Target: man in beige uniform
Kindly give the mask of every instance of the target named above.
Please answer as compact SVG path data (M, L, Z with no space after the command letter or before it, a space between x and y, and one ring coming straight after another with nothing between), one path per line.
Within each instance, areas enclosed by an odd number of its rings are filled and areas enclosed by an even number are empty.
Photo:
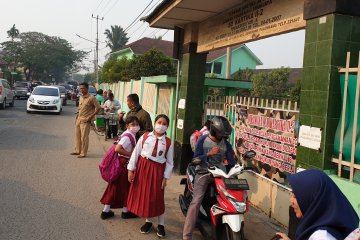
M80 97L77 118L76 116L75 131L75 151L70 155L78 155L78 158L82 158L86 157L87 152L89 143L89 139L90 125L96 114L100 109L99 103L96 98L88 93L88 83L80 83L80 92L83 94Z

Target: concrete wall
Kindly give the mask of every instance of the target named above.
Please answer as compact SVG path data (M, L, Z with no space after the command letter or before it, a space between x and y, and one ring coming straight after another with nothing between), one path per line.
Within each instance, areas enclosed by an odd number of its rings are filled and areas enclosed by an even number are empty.
M290 195L290 189L283 186L260 175L254 173L246 172L240 177L247 179L250 189L248 192L251 204L262 211L270 217L288 228L289 218L289 211L290 201L289 203Z

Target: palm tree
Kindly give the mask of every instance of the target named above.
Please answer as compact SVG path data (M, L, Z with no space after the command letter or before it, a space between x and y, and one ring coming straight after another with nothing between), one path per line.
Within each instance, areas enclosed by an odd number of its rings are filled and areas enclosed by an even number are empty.
M13 42L14 38L18 37L19 33L19 30L15 27L15 23L11 29L7 31L8 37L10 37L12 40Z
M113 25L112 24L111 29L112 30L106 29L104 34L106 35L107 39L106 44L107 42L107 48L108 46L111 50L111 52L114 52L126 45L129 39L127 36L127 34L123 29L123 28L117 25Z

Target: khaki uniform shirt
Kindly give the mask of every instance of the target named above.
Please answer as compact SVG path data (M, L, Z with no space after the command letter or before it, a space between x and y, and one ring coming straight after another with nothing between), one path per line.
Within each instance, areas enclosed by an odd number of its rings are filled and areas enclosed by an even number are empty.
M87 122L89 117L94 113L95 109L100 107L98 102L96 98L88 93L87 95L81 96L80 96L78 112L77 121L79 121L82 123L83 123Z

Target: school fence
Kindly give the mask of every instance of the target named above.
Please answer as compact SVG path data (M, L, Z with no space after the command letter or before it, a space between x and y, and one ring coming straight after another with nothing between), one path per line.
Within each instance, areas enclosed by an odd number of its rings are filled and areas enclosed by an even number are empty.
M339 70L341 74L340 79L340 84L342 91L342 109L340 121L335 136L334 146L335 156L332 161L338 165L337 171L339 177L343 177L348 178L352 183L355 177L356 183L360 183L360 129L359 104L360 80L360 54L359 52L358 67L354 68L350 68L350 52L347 52L346 67Z

